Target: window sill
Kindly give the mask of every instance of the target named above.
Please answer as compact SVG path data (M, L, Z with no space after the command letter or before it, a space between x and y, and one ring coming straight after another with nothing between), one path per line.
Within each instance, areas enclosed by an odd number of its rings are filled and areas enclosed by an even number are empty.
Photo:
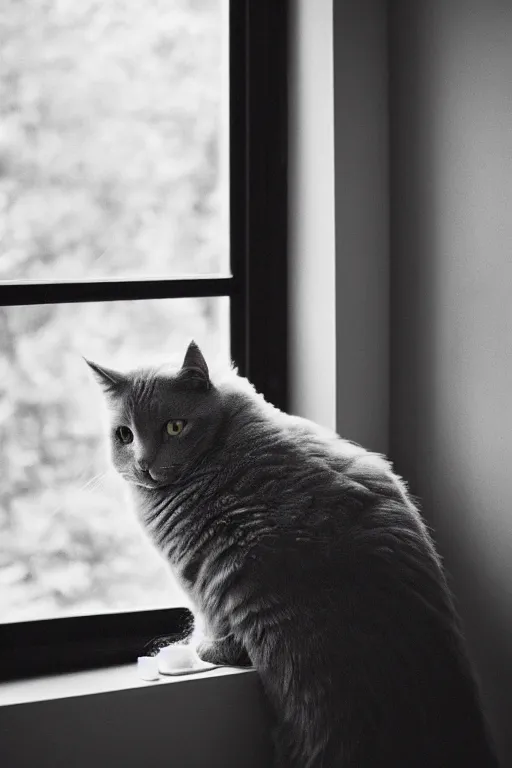
M164 765L174 765L180 768L267 768L272 762L269 714L259 678L255 671L225 668L190 675L164 677L152 683L138 679L135 663L124 666L0 684L0 764L6 768L24 768L33 764L41 768L111 768L114 764L127 768L160 768Z
M157 681L144 681L138 677L136 664L128 664L71 673L0 683L0 707L46 701L71 697L108 693L160 686L183 682L191 683L198 680L240 674L255 674L254 670L223 668L181 676L161 676Z

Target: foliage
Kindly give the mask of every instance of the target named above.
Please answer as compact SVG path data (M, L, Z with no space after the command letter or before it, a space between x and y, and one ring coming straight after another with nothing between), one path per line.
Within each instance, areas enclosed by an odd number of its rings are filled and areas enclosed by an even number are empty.
M54 280L212 273L226 269L227 218L224 105L222 59L226 38L222 0L144 0L72 3L65 0L9 0L0 9L2 64L0 71L0 280ZM107 363L123 358L139 362L148 352L181 351L192 336L212 353L227 354L227 306L223 299L189 299L185 300L0 308L0 597L0 622L168 604L183 600L161 561L144 539L125 498L120 481L107 469L100 401L81 355Z

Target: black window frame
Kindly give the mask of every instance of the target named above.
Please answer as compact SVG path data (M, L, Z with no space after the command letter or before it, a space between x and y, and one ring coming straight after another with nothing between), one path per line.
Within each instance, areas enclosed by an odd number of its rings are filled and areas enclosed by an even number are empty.
M231 356L241 374L247 376L266 398L283 410L287 409L288 381L287 339L287 111L288 0L230 0L229 14L230 132L230 240L231 276L154 279L111 279L76 282L0 282L0 306L224 296L230 297ZM191 614L186 608L168 608L0 624L0 680L4 680L133 662L137 656L151 651L160 638L183 638L191 627Z

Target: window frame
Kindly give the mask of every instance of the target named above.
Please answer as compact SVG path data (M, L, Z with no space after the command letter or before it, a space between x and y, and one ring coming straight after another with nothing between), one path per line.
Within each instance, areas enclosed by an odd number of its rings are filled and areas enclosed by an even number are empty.
M0 283L0 306L227 296L230 300L231 356L240 373L248 377L260 392L277 407L286 410L288 402L287 308L287 112L288 0L229 0L230 246L231 276L157 279L111 279L83 281L12 281ZM178 639L184 637L190 626L191 614L185 607L58 618L0 624L0 680L4 680L133 662L160 638Z

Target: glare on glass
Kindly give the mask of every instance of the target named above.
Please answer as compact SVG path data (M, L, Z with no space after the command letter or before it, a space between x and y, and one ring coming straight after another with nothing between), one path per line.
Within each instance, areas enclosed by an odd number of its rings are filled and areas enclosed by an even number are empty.
M228 0L83 0L76 2L61 0L6 0L0 6L0 128L0 280L69 280L117 277L157 277L227 273L229 248L228 177L229 170L228 81Z
M81 355L112 367L135 366L149 360L181 360L192 337L198 342L212 366L229 361L229 300L225 298L197 298L191 299L78 304L0 308L0 464L3 478L0 487L0 623L112 611L164 607L187 603L163 561L146 539L127 500L122 480L109 467L101 393Z

